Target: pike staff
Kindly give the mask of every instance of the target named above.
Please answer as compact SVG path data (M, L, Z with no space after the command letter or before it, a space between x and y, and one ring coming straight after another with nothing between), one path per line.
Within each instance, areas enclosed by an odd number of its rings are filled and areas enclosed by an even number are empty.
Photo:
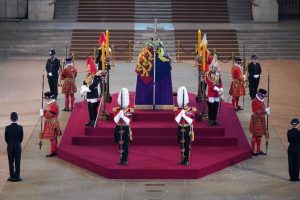
M42 81L42 87L41 100L42 98L41 103L41 111L43 110L44 106L44 97L43 99L44 93L44 70L43 68ZM41 136L43 129L43 114L44 113L40 112L41 121L41 125L40 136L39 148L41 151L42 144L42 140Z
M268 148L269 142L268 143L269 136L269 115L267 115L266 124L266 133L265 137L266 141L265 143L266 149L266 156L268 152ZM268 96L267 103L267 107L269 107L270 95L270 74L269 74L270 72L268 68L268 77L267 82Z

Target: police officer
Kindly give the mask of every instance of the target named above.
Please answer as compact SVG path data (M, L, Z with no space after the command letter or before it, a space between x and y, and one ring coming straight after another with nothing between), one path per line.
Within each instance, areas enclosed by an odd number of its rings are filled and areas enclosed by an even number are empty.
M288 151L288 157L289 171L290 181L299 181L299 177L300 157L300 131L297 127L299 123L299 119L295 118L291 120L290 124L292 125L292 129L288 130L287 135L288 140L289 144Z
M252 55L251 58L252 62L248 65L248 73L249 87L249 91L251 99L252 101L256 96L254 95L256 95L258 88L260 80L261 71L261 67L259 63L257 61L258 57L256 55Z
M50 49L49 53L50 57L47 61L46 66L47 75L49 87L50 88L50 92L53 94L55 99L56 99L58 95L58 91L57 87L58 83L60 65L60 61L59 59L55 57L56 51L55 53L55 49Z

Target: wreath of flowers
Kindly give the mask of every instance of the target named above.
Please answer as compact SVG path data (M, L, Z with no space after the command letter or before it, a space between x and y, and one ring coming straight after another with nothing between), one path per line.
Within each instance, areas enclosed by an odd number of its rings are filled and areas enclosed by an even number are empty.
M154 39L153 38L149 39L149 40L145 42L144 47L147 48L154 48L158 49L161 48L166 49L166 47L164 43L160 40L158 39Z

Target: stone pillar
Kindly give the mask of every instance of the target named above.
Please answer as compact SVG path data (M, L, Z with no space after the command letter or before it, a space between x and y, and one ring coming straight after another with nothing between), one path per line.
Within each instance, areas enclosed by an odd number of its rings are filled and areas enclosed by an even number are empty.
M29 21L49 21L53 20L54 16L54 10L55 0L28 0L28 15Z
M252 0L252 10L253 20L256 22L277 22L278 20L278 4L277 0Z

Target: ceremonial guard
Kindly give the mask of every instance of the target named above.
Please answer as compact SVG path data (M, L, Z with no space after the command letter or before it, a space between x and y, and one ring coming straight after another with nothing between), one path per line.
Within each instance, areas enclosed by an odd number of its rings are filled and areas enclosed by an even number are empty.
M45 108L40 110L40 115L44 117L44 127L40 135L40 139L50 139L50 145L51 143L50 152L46 157L50 157L58 155L57 154L57 137L62 135L58 119L59 112L59 108L56 102L55 97L51 92L46 92L44 95L45 100L46 98L47 103L45 107Z
M252 62L248 65L248 75L249 87L249 91L251 99L252 101L255 98L259 84L260 80L261 71L261 67L259 63L257 61L258 57L256 55L252 55L251 58Z
M122 88L118 96L118 100L119 107L117 107L113 108L114 121L116 124L116 126L114 130L114 142L118 144L119 148L120 158L120 165L128 165L128 158L130 142L133 139L131 130L130 125L130 119L134 110L133 109L128 107L129 105L129 93L127 88Z
M96 67L91 57L88 57L87 63L88 65L88 72L82 86L81 87L81 92L80 90L81 95L86 96L87 101L88 105L89 119L88 123L85 124L85 126L89 126L94 127L96 123L97 114L97 110L99 105L98 92L98 86L101 81L101 79L100 75L96 73Z
M177 102L179 107L175 107L174 109L175 113L175 121L177 122L178 126L178 143L180 144L181 150L181 160L180 164L183 165L188 165L190 164L190 160L191 142L194 141L194 137L193 126L195 116L196 108L192 107L188 107L189 99L187 91L187 89L183 86L178 89L177 96Z
M65 61L65 67L66 67L63 71L61 75L61 80L64 80L62 87L62 94L65 94L65 108L62 110L65 111L72 111L73 109L75 99L74 95L77 91L75 80L75 79L77 76L77 71L73 63L72 57L68 57Z
M57 58L55 56L56 53L54 49L50 49L49 56L50 54L50 58L47 61L46 65L46 69L48 81L49 86L50 90L50 92L54 95L55 99L56 99L58 95L58 91L57 87L58 83L60 64L60 60Z
M289 171L290 181L300 181L299 179L300 155L300 131L297 127L299 123L299 121L297 118L293 118L290 123L292 127L287 133L287 138L289 143L288 152L288 157Z
M208 117L208 125L211 126L216 126L220 125L218 121L217 120L218 110L222 99L223 91L223 86L221 78L221 74L219 70L219 67L216 56L215 58L212 62L209 68L210 68L209 72L206 73L205 77L205 81L208 87L207 93L207 97Z
M245 92L244 79L241 65L242 63L242 59L238 58L235 58L233 67L232 67L231 71L231 75L232 79L230 88L229 93L232 97L232 104L234 108L236 111L240 110L244 110L239 105L239 97L241 96L245 96Z
M267 91L263 89L259 89L258 94L257 92L256 97L252 102L252 109L253 113L251 116L250 125L249 130L252 135L251 144L252 150L252 154L253 156L262 155L266 155L261 149L260 144L261 146L261 139L263 135L267 136L266 122L265 115L269 115L270 113L270 108L266 108L264 104L264 99L267 95ZM255 148L255 144L256 146L256 151Z
M106 37L105 33L101 32L100 37L98 43L99 41L99 46L100 46L97 50L96 63L98 67L97 69L99 70L103 70L104 69L108 71L111 69L110 64L110 59L109 55L107 55L106 56L107 52L105 47L104 55L105 61L104 60L105 65L103 68L102 63L102 49L101 47L102 43L106 44ZM100 96L102 96L103 84L101 80L100 85L100 89L101 93ZM107 80L105 83L105 87L107 90ZM110 54L111 50L110 46L109 48L108 46L109 50L109 54Z

